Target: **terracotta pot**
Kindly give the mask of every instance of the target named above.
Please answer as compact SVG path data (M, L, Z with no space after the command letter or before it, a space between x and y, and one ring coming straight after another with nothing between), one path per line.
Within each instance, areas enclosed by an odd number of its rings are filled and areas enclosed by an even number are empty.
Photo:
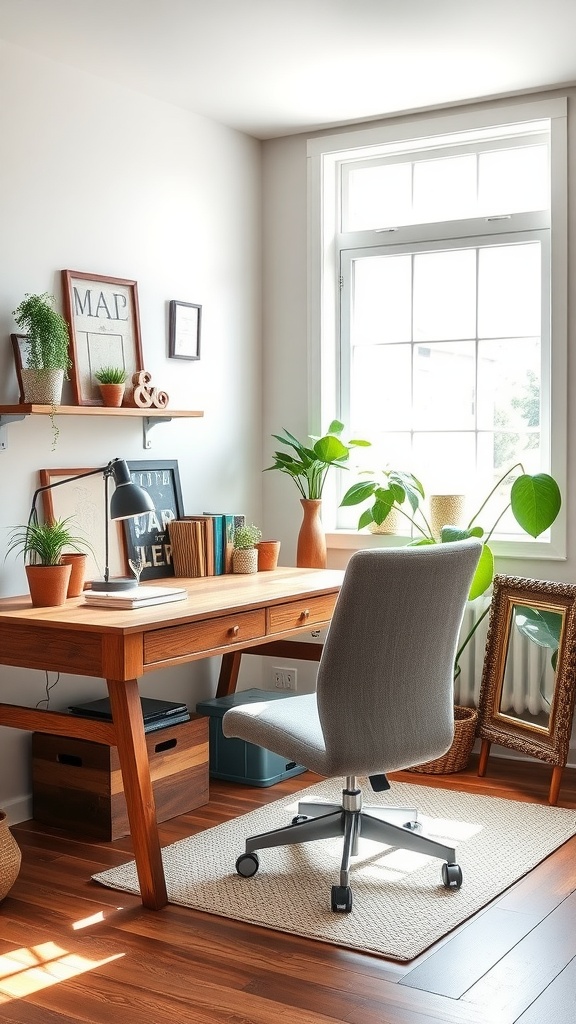
M66 600L69 581L71 573L71 565L58 564L49 566L41 565L29 565L25 566L32 603L36 607L51 607L64 604Z
M63 564L71 566L71 572L67 592L67 597L76 597L81 595L83 591L86 574L86 570L87 554L78 552L63 553L61 560Z
M98 384L103 401L105 407L121 407L125 391L125 384L108 383L106 384Z
M277 567L280 548L280 541L268 540L258 542L256 546L258 554L258 571L268 571L273 570Z
M320 517L321 505L321 500L307 499L300 499L303 510L303 519L298 536L296 565L300 567L326 568L326 540Z
M258 553L255 547L247 549L234 549L233 554L233 572L238 573L247 574L256 573L258 569Z
M0 902L5 897L18 877L21 861L21 851L8 826L6 813L0 810Z

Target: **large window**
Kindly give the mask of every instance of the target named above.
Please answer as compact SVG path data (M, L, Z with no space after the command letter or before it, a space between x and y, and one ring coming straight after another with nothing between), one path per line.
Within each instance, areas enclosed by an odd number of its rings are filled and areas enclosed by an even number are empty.
M469 125L463 116L403 126L403 130L380 129L311 142L312 341L321 427L335 414L345 422L349 436L370 438L374 446L364 452L366 466L409 470L421 478L427 493L466 493L470 511L509 467L520 461L527 472L551 471L563 486L565 450L565 103L555 101L516 108L513 122L508 111L485 112ZM531 554L562 555L562 536L558 531L531 547ZM338 510L338 486L333 496L334 526L354 529L359 509ZM527 539L510 516L499 524L500 537L525 545ZM352 482L348 473L339 490Z

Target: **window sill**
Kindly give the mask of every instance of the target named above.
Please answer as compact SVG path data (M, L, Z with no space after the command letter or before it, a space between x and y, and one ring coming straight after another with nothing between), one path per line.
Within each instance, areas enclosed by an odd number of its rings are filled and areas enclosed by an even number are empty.
M491 540L490 547L497 558L507 558L545 560L566 560L566 553L552 540L537 540L527 539L523 540L507 539ZM339 530L326 533L327 549L352 551L369 548L404 546L410 542L411 537L404 535L373 534L348 530Z

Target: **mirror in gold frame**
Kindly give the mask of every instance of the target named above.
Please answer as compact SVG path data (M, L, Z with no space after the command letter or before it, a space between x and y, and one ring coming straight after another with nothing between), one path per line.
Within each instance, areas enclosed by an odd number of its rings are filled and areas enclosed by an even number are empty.
M576 653L576 586L559 583L497 575L495 579L479 704L479 732L482 742L478 774L485 775L491 744L495 743L547 762L553 766L548 803L557 803L562 773L568 754L576 689L575 657Z

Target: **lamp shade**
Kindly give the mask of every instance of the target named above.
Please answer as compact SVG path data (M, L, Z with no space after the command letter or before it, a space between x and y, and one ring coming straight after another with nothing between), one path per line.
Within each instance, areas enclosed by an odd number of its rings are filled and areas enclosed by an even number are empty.
M132 482L126 462L122 460L115 460L111 465L112 476L116 485L110 501L110 518L116 520L130 518L154 510L154 505L148 492L138 485Z
M116 520L130 518L154 510L154 505L150 496L144 489L131 482L124 484L118 485L111 497L110 504L110 518Z

